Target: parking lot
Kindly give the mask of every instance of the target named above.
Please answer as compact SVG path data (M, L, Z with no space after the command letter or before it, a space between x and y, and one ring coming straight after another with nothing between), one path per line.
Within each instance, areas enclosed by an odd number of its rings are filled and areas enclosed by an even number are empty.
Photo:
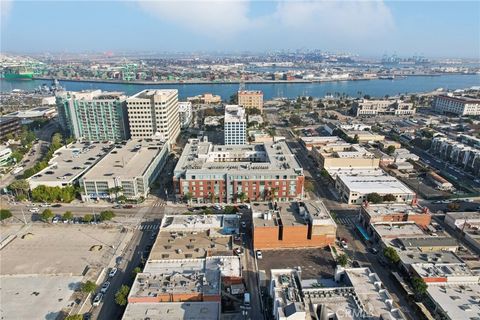
M264 270L266 274L264 275L269 279L271 269L279 269L300 267L302 272L302 279L308 279L321 277L324 278L332 278L334 273L335 264L331 253L325 249L319 248L317 249L275 250L262 251L263 258L257 260L259 270Z
M2 275L39 274L57 275L62 274L81 275L87 267L100 267L107 264L111 258L122 237L121 229L117 227L109 227L97 225L49 224L34 224L29 227L25 227L17 234L17 238L7 245L1 252L0 270ZM18 226L2 225L0 229L1 233L11 233L10 228L18 228Z

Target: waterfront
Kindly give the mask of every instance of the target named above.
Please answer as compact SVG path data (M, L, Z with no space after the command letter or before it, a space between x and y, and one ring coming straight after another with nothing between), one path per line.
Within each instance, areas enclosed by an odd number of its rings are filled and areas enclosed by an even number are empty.
M353 97L359 93L379 97L418 92L428 92L440 88L452 90L480 86L480 75L457 75L425 76L413 76L397 80L382 80L344 81L316 83L266 83L246 84L247 89L263 90L265 99L271 99L277 97L295 98L299 96L306 96L323 97L328 94L343 93ZM60 81L61 85L70 91L76 91L92 89L100 89L106 91L121 91L131 95L144 89L178 89L180 99L208 92L219 95L225 100L237 91L239 87L238 83L226 84L137 84L129 84L71 81ZM14 89L19 89L27 91L31 91L44 84L51 85L49 80L24 80L16 81L0 79L0 92L9 92Z

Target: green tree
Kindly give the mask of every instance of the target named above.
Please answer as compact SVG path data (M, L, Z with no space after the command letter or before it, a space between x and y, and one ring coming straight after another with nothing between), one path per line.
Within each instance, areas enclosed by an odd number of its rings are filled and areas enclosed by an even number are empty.
M238 199L241 200L239 201L243 203L247 198L247 194L244 192L240 192L242 193L238 194Z
M67 211L62 215L64 216L62 216L64 220L73 220L73 215L71 211Z
M54 216L53 212L49 209L46 209L41 213L40 218L45 222L47 222L54 217Z
M396 150L395 146L391 145L387 147L386 152L387 154L392 155L395 151Z
M184 194L184 198L189 204L192 198L193 198L193 194L190 192L188 192Z
M312 181L308 179L308 180L305 181L304 186L304 190L307 192L313 192L315 189L314 185Z
M14 180L8 187L8 189L12 191L17 197L20 195L24 195L28 194L29 188L29 183L24 179L17 179L19 180Z
M397 252L394 248L390 247L388 247L384 249L383 253L386 258L392 263L396 264L397 263L400 261L400 258Z
M292 115L289 119L290 124L293 126L298 126L302 125L303 121L301 119L298 115Z
M329 176L329 175L328 171L324 168L322 168L320 172L320 175L325 178L328 178Z
M132 271L132 273L134 276L137 275L137 274L142 272L142 269L139 267L135 267Z
M344 267L346 266L348 262L348 258L346 254L340 254L337 258L337 262L340 266Z
M383 197L377 193L374 192L367 195L367 201L376 204L381 203L383 201Z
M116 292L115 297L115 303L121 306L125 306L127 303L127 299L130 289L130 287L126 285L122 285L120 289Z
M92 281L89 280L81 284L80 288L82 292L87 293L93 293L97 289L97 285Z
M11 217L12 217L12 214L10 210L6 209L0 209L0 221L2 221Z
M93 216L92 214L85 214L83 218L83 221L87 223L88 223L92 222L94 217Z
M421 300L425 295L427 291L427 285L423 279L419 277L413 277L411 282L414 293L415 291L415 297L418 299L416 300Z
M71 315L67 316L64 320L83 320L83 315L77 314L75 315Z
M390 202L396 201L396 197L394 195L390 194L387 194L383 196L383 201Z
M105 221L113 219L115 216L114 212L110 210L105 210L107 211L102 211L100 214L100 219L103 221Z
M224 209L224 213L227 214L233 214L237 212L237 211L236 207L232 206L226 206Z

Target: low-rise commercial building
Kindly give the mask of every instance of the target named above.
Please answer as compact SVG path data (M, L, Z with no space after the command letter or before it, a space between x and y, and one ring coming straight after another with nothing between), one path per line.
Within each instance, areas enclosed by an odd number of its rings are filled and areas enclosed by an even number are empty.
M311 137L301 137L301 142L304 147L309 151L311 151L315 148L321 148L333 143L346 143L345 141L340 138L336 136L313 136Z
M245 109L249 109L254 108L263 111L263 92L261 91L253 91L241 90L243 91L238 91L238 105L243 106Z
M180 198L200 203L209 202L230 202L268 200L289 201L303 198L304 177L303 170L285 142L268 143L253 145L214 145L207 141L201 141L197 139L190 139L185 147L174 171L173 180L176 194Z
M347 137L353 140L355 140L359 143L366 143L383 141L385 138L385 136L371 131L355 130L348 130L342 129L342 133Z
M11 113L6 116L10 117L19 118L22 123L26 124L31 122L35 120L47 120L52 118L57 115L57 111L55 107L43 106L37 107L27 110L21 111L16 111Z
M129 303L123 315L122 320L142 320L146 319L155 320L176 320L180 319L199 320L211 319L212 320L220 320L221 306L218 302L170 302L168 303Z
M305 305L302 298L300 283L300 271L295 269L271 269L270 295L273 300L273 306L272 310L273 314L273 318L278 320L297 319L301 320L306 319L306 314L307 316Z
M477 254L480 254L480 212L448 212L445 217L445 223L451 227L456 230L461 231L464 236L465 241L469 243L476 251Z
M31 190L41 185L52 187L62 187L74 185L79 179L102 159L112 150L114 144L108 143L87 143L75 143L62 147L55 151L52 158L49 162L47 167L27 179Z
M247 122L246 118L245 109L237 105L225 105L224 128L224 145L243 145L247 143L247 137L246 139L247 129Z
M187 101L194 103L207 104L220 104L222 101L221 96L217 95L214 95L210 93L204 93L206 94L198 95L193 97L189 97L188 96Z
M179 102L178 105L179 111L178 109L179 114L179 118L180 124L182 129L188 128L193 118L192 106L192 102Z
M9 147L2 145L0 145L0 167L9 165L11 163L11 159L12 151Z
M354 145L346 144L348 145L337 144L328 144L322 148L317 148L313 149L314 157L318 159L320 169L330 170L339 169L355 168L356 169L374 169L379 167L379 159L362 147L358 145Z
M422 227L425 228L431 223L431 215L428 208L420 208L419 206L415 205L395 203L383 204L375 204L365 203L361 206L360 211L359 220L367 227L371 224L390 222L413 222Z
M432 105L435 111L444 114L450 114L463 116L472 115L480 115L480 99L466 96L439 95L434 98Z
M414 192L396 178L384 173L380 173L372 174L367 172L355 171L353 170L349 173L337 173L335 183L335 188L337 191L341 200L351 204L360 204L367 200L368 193L376 193L382 196L389 195L393 195L397 202L411 202L415 196Z
M168 145L159 140L151 139L145 139L141 140L131 140L115 147L116 148L100 161L80 179L80 185L82 192L82 200L87 201L94 199L111 199L122 195L129 199L136 200L146 197L150 190L150 186L159 174L164 165L169 154L169 149Z
M449 236L437 236L439 237L431 236L426 236L424 237L405 237L400 239L399 243L402 249L409 250L418 250L422 252L435 252L449 251L456 252L459 245L457 240Z
M253 243L255 249L279 249L317 247L323 247L334 244L336 235L336 225L331 217L329 212L322 202L313 202L306 202L279 204L275 206L263 205L253 206Z
M416 109L412 103L406 102L399 100L372 100L362 99L354 102L353 108L355 116L365 116L388 115L394 115L398 116L405 115L415 115Z
M472 320L479 317L480 313L480 284L477 282L471 282L467 283L452 283L429 284L427 288L427 295L429 300L434 304L437 314L443 319L451 320L466 319Z

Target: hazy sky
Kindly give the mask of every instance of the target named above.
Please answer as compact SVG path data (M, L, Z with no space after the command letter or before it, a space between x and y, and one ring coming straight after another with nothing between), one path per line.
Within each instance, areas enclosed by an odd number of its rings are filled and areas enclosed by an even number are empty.
M130 51L260 51L276 49L293 49L310 48L331 51L345 51L370 56L396 53L402 56L420 54L432 57L462 57L475 58L480 56L480 1L334 1L171 1L21 1L1 0L1 51L27 52Z

